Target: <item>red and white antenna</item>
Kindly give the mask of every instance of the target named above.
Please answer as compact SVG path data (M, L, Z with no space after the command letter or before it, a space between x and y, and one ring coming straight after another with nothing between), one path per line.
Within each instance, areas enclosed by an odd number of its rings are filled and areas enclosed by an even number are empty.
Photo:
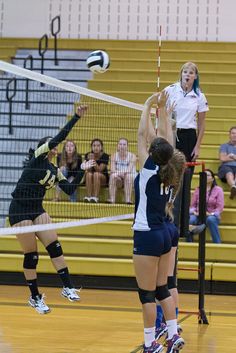
M158 52L157 69L157 91L159 91L160 87L160 75L161 59L161 47L162 41L161 43L162 28L160 24L159 33L159 37ZM157 107L156 111L155 128L156 133L157 135L158 123L158 109Z

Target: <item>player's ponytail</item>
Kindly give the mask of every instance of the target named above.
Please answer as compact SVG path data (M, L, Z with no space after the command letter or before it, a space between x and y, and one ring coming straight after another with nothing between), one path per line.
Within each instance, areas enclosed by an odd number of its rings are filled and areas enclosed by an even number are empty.
M23 167L27 167L27 166L34 155L35 151L35 149L30 148L26 157L24 161L23 162ZM52 138L51 136L47 136L39 140L37 147L38 148L47 142Z
M26 157L24 161L23 162L23 166L24 168L27 167L27 166L29 162L32 158L34 154L35 150L35 149L30 148Z
M161 180L166 186L169 185L173 185L173 181L175 180L176 176L176 171L174 166L171 162L170 160L164 165L160 165L160 176Z

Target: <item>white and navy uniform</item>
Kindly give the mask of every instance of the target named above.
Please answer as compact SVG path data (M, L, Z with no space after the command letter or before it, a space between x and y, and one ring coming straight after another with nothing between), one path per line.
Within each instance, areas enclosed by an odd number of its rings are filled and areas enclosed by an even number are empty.
M133 253L136 255L160 256L170 251L171 247L171 239L168 230L164 221L165 217L165 209L166 203L169 197L169 187L165 187L161 180L159 173L160 169L158 165L155 165L151 157L148 157L143 167L135 179L134 183L135 195L135 214L133 227L134 233L134 244Z
M204 94L198 89L197 93L192 89L189 93L185 92L182 88L180 82L177 82L165 88L165 90L169 95L167 104L175 103L175 107L173 113L173 117L176 121L177 135L176 144L176 148L183 152L185 155L188 162L192 160L191 154L195 146L197 139L197 113L207 112L209 109L207 100Z

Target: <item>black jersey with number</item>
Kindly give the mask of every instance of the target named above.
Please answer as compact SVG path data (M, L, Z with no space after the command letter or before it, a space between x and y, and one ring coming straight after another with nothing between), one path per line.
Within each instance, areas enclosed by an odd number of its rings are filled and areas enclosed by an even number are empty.
M72 183L69 183L67 179L64 177L59 168L49 161L47 157L47 153L54 148L65 139L74 125L78 120L80 116L75 115L54 138L42 145L37 149L35 151L33 156L27 164L24 169L15 189L12 194L13 198L23 201L28 200L42 202L46 192L46 190L52 188L56 182L58 182L62 190L70 196L75 190L77 186L83 178L84 172L80 169Z

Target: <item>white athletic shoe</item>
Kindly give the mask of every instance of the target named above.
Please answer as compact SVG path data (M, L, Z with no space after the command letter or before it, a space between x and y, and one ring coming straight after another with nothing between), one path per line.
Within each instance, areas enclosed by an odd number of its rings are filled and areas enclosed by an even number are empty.
M46 314L50 312L51 311L49 307L46 305L44 301L45 296L44 294L40 295L42 294L38 295L34 298L33 299L31 295L28 302L31 307L35 308L36 311L40 314Z
M72 302L74 301L78 301L80 300L80 296L76 293L81 291L80 290L80 289L78 290L74 288L63 287L61 294L70 301Z
M93 203L98 203L99 201L98 197L97 197L93 196L95 197L90 197L90 202Z

